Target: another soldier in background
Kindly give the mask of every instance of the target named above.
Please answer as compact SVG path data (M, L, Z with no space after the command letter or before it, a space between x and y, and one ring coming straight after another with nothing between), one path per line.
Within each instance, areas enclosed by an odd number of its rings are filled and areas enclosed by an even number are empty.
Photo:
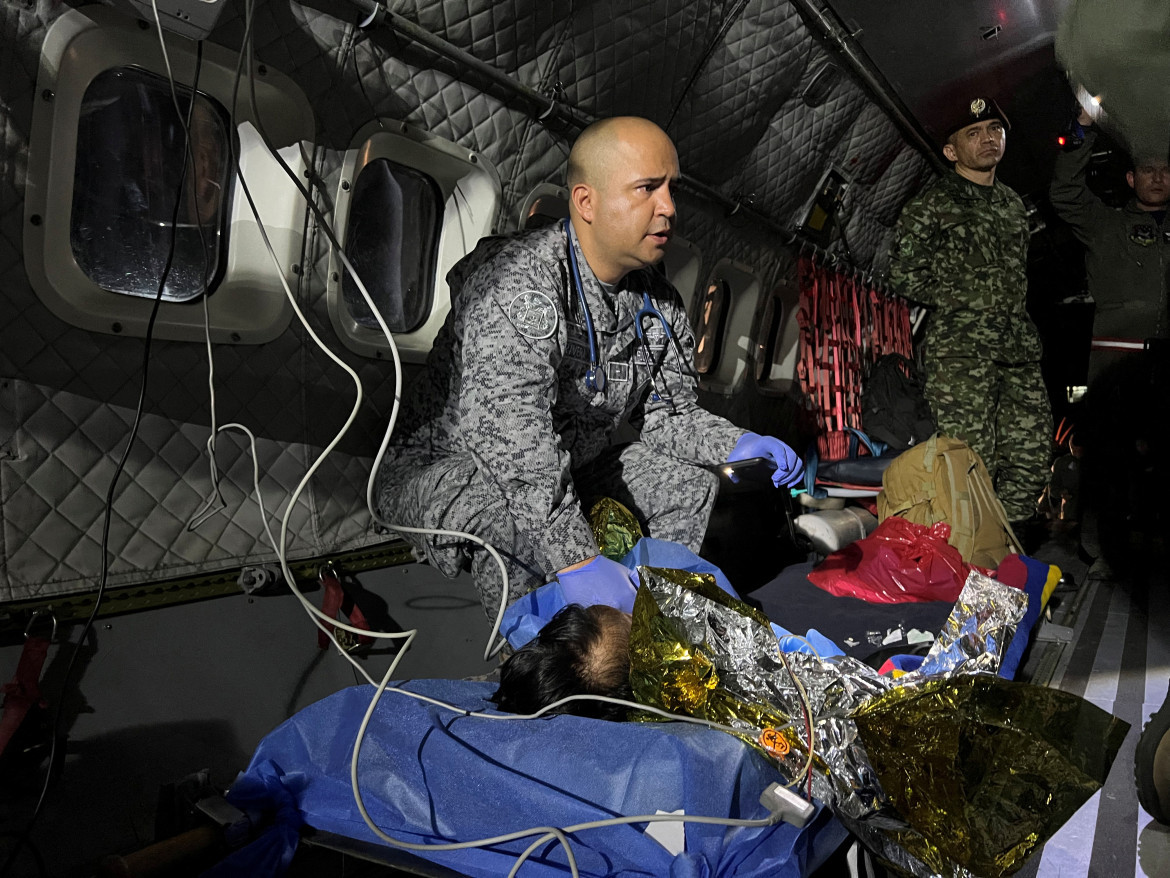
M983 458L1010 520L1018 522L1032 518L1048 477L1052 410L1040 370L1041 342L1026 309L1026 267L1029 233L1024 205L1014 191L995 179L996 167L1003 157L1008 123L998 106L988 98L972 99L949 132L942 152L955 167L907 204L897 225L890 263L890 281L894 292L931 309L922 346L927 393L941 432L964 440Z
M1147 141L1144 150L1156 154L1137 157L1126 179L1134 194L1124 207L1110 207L1089 190L1086 177L1097 135L1091 114L1081 108L1065 150L1057 155L1049 199L1085 247L1088 289L1095 303L1083 432L1087 447L1084 476L1088 506L1081 546L1090 556L1104 555L1118 571L1142 566L1137 534L1161 534L1160 511L1164 503L1160 487L1166 480L1166 436L1170 421L1162 404L1170 371L1166 349L1170 344L1170 224L1165 221L1170 198L1170 172L1165 135L1157 147Z
M1086 249L1086 271L1089 291L1095 302L1089 383L1107 366L1130 351L1140 350L1145 339L1170 337L1170 316L1166 297L1170 280L1170 225L1164 223L1170 198L1170 170L1163 141L1161 156L1140 157L1126 177L1134 196L1123 208L1109 207L1090 191L1085 177L1097 135L1091 116L1082 108L1077 119L1080 136L1071 137L1064 150L1057 155L1049 198L1058 215L1069 224Z

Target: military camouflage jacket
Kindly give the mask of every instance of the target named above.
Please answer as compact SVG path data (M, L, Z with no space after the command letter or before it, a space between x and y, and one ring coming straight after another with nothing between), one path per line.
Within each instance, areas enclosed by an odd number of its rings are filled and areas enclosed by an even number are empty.
M898 221L890 259L890 287L895 293L930 308L923 349L926 357L973 356L1013 363L1040 361L1040 338L1026 311L1028 228L1023 202L1011 189L997 180L991 187L977 185L954 172L946 173L906 205Z
M1059 216L1069 224L1086 248L1086 269L1089 290L1096 303L1093 328L1093 336L1137 340L1153 337L1164 338L1170 336L1167 290L1170 279L1170 222L1158 223L1152 213L1141 210L1133 200L1125 208L1112 208L1100 201L1088 188L1085 178L1097 133L1089 128L1081 148L1057 155L1049 198Z
M623 419L628 417L645 443L665 456L705 465L722 463L745 431L698 407L693 369L694 339L679 295L663 277L650 269L631 273L611 293L604 290L574 242L586 298L595 328L600 364L608 379L603 392L592 392L584 381L590 362L588 339L568 260L565 232L560 225L484 240L448 274L453 306L429 356L425 376L411 388L385 466L422 465L458 453L472 453L483 476L498 485L516 522L540 550L550 573L597 553L597 547L573 485L571 471L598 457ZM670 352L656 374L659 387L674 403L650 398L650 373L635 330L636 313L642 306L645 289L678 338L685 354L682 368ZM665 341L658 321L645 322L651 354L657 358Z

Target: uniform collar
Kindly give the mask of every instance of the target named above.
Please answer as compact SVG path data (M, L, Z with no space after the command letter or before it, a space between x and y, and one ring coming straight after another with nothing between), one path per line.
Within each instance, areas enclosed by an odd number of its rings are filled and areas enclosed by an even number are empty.
M943 175L942 182L955 197L969 201L996 202L1004 200L1007 195L1007 187L996 178L990 186L984 186L969 180L952 168L950 172Z
M620 281L616 287L614 294L607 293L590 266L582 250L574 228L569 222L570 244L574 249L586 299L595 331L611 333L617 330L618 320L614 307L614 299L616 292L625 288L628 276ZM572 283L571 266L569 270L570 283ZM576 301L576 292L572 291L574 302Z
M1143 210L1139 207L1136 198L1131 198L1126 204L1124 208L1125 212L1132 215L1135 219L1142 218L1147 219L1152 223L1157 225L1154 214L1151 212Z

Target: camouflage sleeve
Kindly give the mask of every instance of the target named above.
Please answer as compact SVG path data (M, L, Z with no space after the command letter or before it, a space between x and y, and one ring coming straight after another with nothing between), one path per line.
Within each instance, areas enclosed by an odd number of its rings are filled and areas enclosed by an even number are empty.
M892 292L913 302L929 306L937 305L938 282L933 273L933 257L938 245L934 239L938 225L932 203L926 193L910 201L903 210L896 224L889 262L889 283Z
M1061 219L1068 223L1082 244L1090 244L1096 230L1105 222L1109 210L1090 190L1087 184L1087 169L1092 156L1092 147L1096 139L1096 132L1090 129L1085 132L1084 142L1077 150L1057 152L1049 193L1051 204Z
M567 335L554 270L529 251L520 249L488 262L467 280L464 322L463 367L459 417L465 446L472 450L485 477L497 484L507 502L507 510L543 559L547 575L598 553L597 546L572 484L569 453L561 447L551 416L558 389L557 371ZM534 294L552 326L547 332L533 330L524 313L524 297Z
M671 286L659 291L658 306L674 333L682 350L681 362L676 360L676 351L668 352L658 380L672 399L675 407L664 401L654 402L648 398L643 404L641 435L646 444L665 455L701 465L714 465L724 462L745 430L702 408L697 401L697 381L694 369L695 338L680 299Z

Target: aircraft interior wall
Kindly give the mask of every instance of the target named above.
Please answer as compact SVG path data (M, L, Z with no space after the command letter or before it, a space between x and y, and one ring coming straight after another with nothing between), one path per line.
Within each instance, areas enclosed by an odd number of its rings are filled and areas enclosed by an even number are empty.
M829 251L845 265L880 276L892 227L901 207L930 175L930 164L810 27L796 5L755 0L735 3L493 2L444 3L421 0L390 4L393 11L582 117L641 114L661 123L677 143L683 172L717 194L714 200L687 189L679 199L678 233L701 252L700 293L723 262L742 266L758 280L757 297L794 282L800 245L792 237L826 170L835 168L846 182ZM143 339L71 325L48 309L32 285L24 242L29 231L30 156L45 146L33 139L35 107L54 98L36 87L46 33L70 5L33 0L0 11L0 94L4 121L0 146L0 293L6 315L0 352L0 549L0 603L92 591L99 577L105 495L134 418L144 360ZM273 558L254 499L247 442L233 434L217 441L223 507L194 527L190 525L212 488L206 445L211 425L239 421L256 432L261 482L274 531L294 489L345 420L356 395L352 385L293 318L271 341L216 342L213 417L204 342L158 338L152 341L142 426L114 495L110 587L270 562ZM574 129L541 121L543 111L381 25L360 29L358 8L341 3L256 0L252 37L258 64L289 78L312 108L314 136L299 144L313 196L330 221L357 132L402 124L474 155L499 180L500 196L490 231L517 229L526 200L539 184L560 184ZM304 558L385 542L365 511L366 479L393 401L393 367L386 357L358 355L342 344L330 318L331 249L317 219L300 203L294 263L285 269L298 303L321 338L360 375L366 397L354 426L302 494L289 528L289 557ZM706 400L746 427L770 431L800 409L791 382L759 382L751 368L737 368L730 382L705 381ZM230 0L208 42L235 54L243 42L248 6ZM756 355L762 298L722 349L749 367ZM125 2L103 10L148 31L155 26ZM259 273L274 271L260 251L235 255ZM792 296L780 330L795 345ZM169 45L194 44L168 33ZM446 287L438 280L439 309Z

